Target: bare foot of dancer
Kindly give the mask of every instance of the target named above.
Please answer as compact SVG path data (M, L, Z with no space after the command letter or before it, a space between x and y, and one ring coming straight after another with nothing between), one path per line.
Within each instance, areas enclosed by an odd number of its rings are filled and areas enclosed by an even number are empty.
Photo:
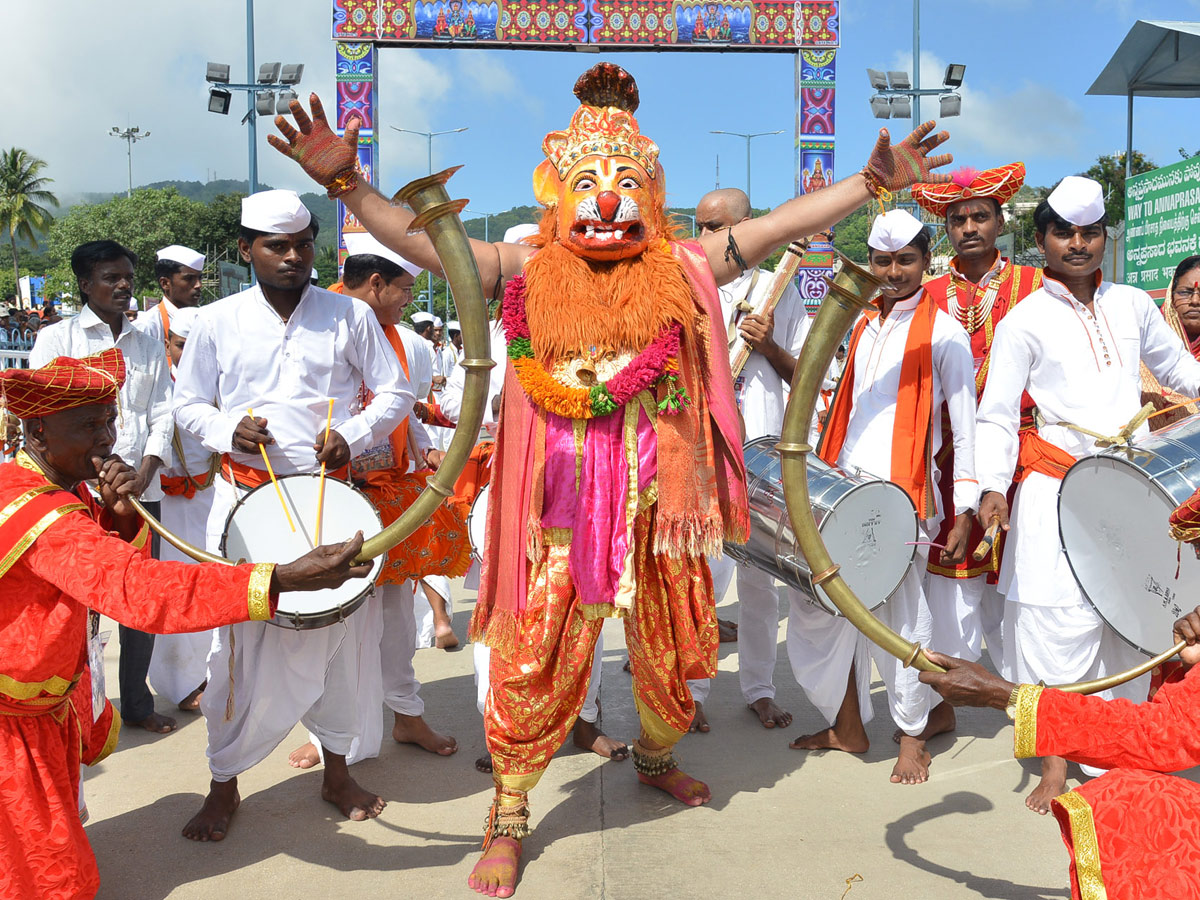
M719 642L723 643L732 642L736 642L738 638L738 626L735 622L718 618Z
M485 754L475 760L474 765L477 771L488 774L493 774L493 764L491 754L485 752Z
M704 712L703 704L699 702L695 702L695 711L692 722L689 727L689 733L708 733L710 730L710 726Z
M891 783L906 784L918 784L926 782L928 779L931 756L925 749L925 741L904 734L900 741L900 748L898 758L890 777Z
M575 746L583 750L591 751L607 759L615 761L622 761L629 758L629 748L624 742L613 738L605 734L596 723L587 722L580 717L576 722L573 731L573 741Z
M291 767L301 769L308 769L320 764L320 756L318 748L310 741L290 752L288 759L288 763Z
M493 897L506 898L512 896L516 887L521 849L520 841L507 837L496 837L484 852L468 879L468 885L478 893Z
M641 783L658 788L688 806L699 806L711 801L711 792L706 784L688 775L678 768L675 767L660 775L650 776L638 772L638 778Z
M943 701L934 707L929 716L926 728L917 736L917 740L926 741L938 735L956 730L956 716L953 707L948 703ZM893 741L898 744L904 734L899 728L893 734Z
M191 840L202 842L214 842L223 840L226 836L233 816L240 804L240 796L237 790L237 778L225 782L210 781L210 793L205 799L200 810L192 817L182 830L182 835Z
M832 727L816 733L801 736L790 742L789 748L799 750L823 750L830 749L859 754L867 752L869 748L869 741L862 722L858 699L855 670L853 664L849 673L847 691Z
M177 706L181 711L190 712L198 711L203 693L207 685L207 680L181 700Z
M1042 762L1042 777L1038 784L1025 801L1028 808L1042 815L1049 814L1051 800L1065 792L1066 788L1067 762L1062 757L1043 757Z
M455 738L435 732L424 720L421 716L409 716L395 713L392 736L396 742L414 744L429 752L444 756L449 756L457 752L458 746Z
M784 710L776 704L773 698L763 697L747 705L756 713L763 727L770 729L777 727L786 728L792 723L793 717L791 713Z
M326 764L321 791L321 798L334 805L350 820L361 821L378 816L386 806L385 801L380 797L364 789L349 775L344 756L331 753L326 750Z
M123 723L130 727L139 727L149 732L157 734L166 734L175 731L177 727L176 719L153 712L148 716L140 721Z

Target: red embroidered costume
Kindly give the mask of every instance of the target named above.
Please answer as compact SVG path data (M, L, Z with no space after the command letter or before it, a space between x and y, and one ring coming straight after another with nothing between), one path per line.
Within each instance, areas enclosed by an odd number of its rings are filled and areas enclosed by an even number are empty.
M70 493L49 482L33 460L21 452L15 462L0 464L0 897L27 900L70 900L95 896L100 876L78 814L79 765L102 761L115 747L121 719L108 700L94 717L86 633L89 608L151 633L197 631L251 618L266 619L272 614L271 580L273 565L193 565L155 561L148 556L148 530L144 524L132 544L106 530L112 519L84 494ZM0 376L6 407L23 420L92 403L111 402L125 377L121 352L114 349L86 360L59 358L40 370L11 370Z

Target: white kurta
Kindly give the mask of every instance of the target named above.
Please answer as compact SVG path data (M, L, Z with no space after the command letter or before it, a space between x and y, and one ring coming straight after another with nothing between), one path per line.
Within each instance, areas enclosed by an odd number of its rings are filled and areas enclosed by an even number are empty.
M329 399L334 398L333 428L348 442L352 456L360 454L369 444L384 440L411 409L414 398L408 382L370 307L360 300L309 285L294 312L286 322L270 307L258 285L202 308L190 334L175 388L175 414L178 425L197 436L209 450L230 454L236 462L262 469L261 456L232 451L233 430L252 407L256 417L265 417L275 442L269 449L276 474L306 473L316 468L312 443L324 431ZM375 395L360 415L352 415L363 382Z
M1094 439L1061 423L1069 423L1103 434L1115 434L1141 407L1140 362L1144 363L1161 383L1190 397L1200 393L1200 366L1145 292L1129 286L1100 282L1091 313L1062 283L1047 276L1042 288L1026 297L998 325L993 343L989 376L979 408L977 467L982 491L1006 491L1012 479L1019 452L1018 435L1020 395L1027 390L1040 411L1039 436L1079 459L1094 451ZM1019 485L1013 505L999 588L1007 598L1006 627L1015 641L1017 677L1054 683L1077 680L1121 668L1140 657L1119 642L1083 598L1059 544L1057 504L1060 480L1032 472ZM1137 683L1117 693L1145 692ZM1072 646L1072 654L1060 653L1063 639ZM1149 432L1144 424L1137 434Z
M370 307L357 299L309 286L287 322L274 311L257 286L203 308L191 332L176 383L176 417L181 427L196 435L207 449L230 453L234 429L249 407L266 420L276 443L268 449L278 474L314 471L317 467L312 444L323 428L330 398L335 400L333 426L346 440L353 456L386 439L411 410L413 399L409 384ZM213 779L225 782L264 759L301 720L328 752L346 755L358 735L359 643L350 628L350 621L319 629L296 631L260 622L220 628L210 663L210 682L201 702L209 733L208 756ZM216 549L238 489L218 477L207 532L209 550ZM236 461L261 469L261 456L231 452ZM360 386L364 384L375 395L360 413Z
M136 329L161 342L165 345L166 335L163 330L160 306L166 310L169 322L178 307L164 296L158 304L142 311L138 315L133 324Z
M170 458L172 437L174 429L171 413L171 381L164 345L136 329L123 316L119 336L114 340L110 326L103 322L86 304L78 315L41 329L29 356L30 367L38 368L59 356L82 358L116 346L123 353L126 366L126 380L119 393L120 409L117 425L117 439L112 450L131 466L138 467L144 456L154 456L165 462ZM163 497L156 477L141 496L144 501L157 501Z
M869 695L870 667L864 664L867 649L884 679L893 720L906 733L913 736L924 730L933 695L918 681L917 672L871 643L842 618L833 618L798 599L793 599L788 627L788 650L793 672L810 699L832 724L845 693L849 668L855 662L856 685L864 721L870 717ZM890 479L892 445L901 368L911 320L924 292L896 303L886 319L877 317L866 324L854 354L852 407L838 466ZM974 373L970 342L965 330L947 314L937 311L932 332L933 386L933 423L940 422L942 404L949 410L955 454L955 472L934 474L935 479L953 476L954 516L974 509L979 498L974 471L975 412ZM921 551L897 591L877 613L879 619L908 640L929 646L933 628L923 590L925 553ZM945 510L937 510L934 517L921 523L925 538L936 533ZM931 432L935 458L941 443L940 427ZM936 484L929 488L937 497Z

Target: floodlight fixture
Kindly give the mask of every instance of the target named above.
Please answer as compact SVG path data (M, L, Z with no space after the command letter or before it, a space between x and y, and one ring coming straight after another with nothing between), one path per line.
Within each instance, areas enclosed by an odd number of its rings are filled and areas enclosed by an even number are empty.
M911 89L911 85L908 72L904 71L888 71L887 76L891 89L896 90L907 90Z
M911 118L912 114L912 99L908 96L893 96L890 100L890 109L891 117L899 119Z
M297 99L297 94L294 90L285 90L278 91L275 111L277 115L285 115L290 113L290 102Z
M224 115L228 114L231 103L231 91L217 88L212 88L209 95L208 110L211 112Z
M207 62L206 80L210 83L230 83L230 66L226 64Z
M267 90L265 91L257 91L255 94L255 112L260 116L273 116L275 113L275 92Z
M946 70L943 83L946 87L957 88L961 86L963 82L966 68L965 64L949 64Z
M891 108L887 98L879 95L876 95L870 98L870 105L873 115L877 118L888 119L891 114Z
M304 64L285 64L282 68L279 78L280 83L285 84L297 84L301 81L304 69Z
M867 72L869 81L872 87L877 90L884 90L888 88L888 81L885 72L868 67Z
M951 93L941 96L940 101L940 117L943 118L961 115L962 99L960 95Z
M281 68L281 64L277 62L262 63L259 68L258 79L258 83L263 84L271 84L276 83L279 77Z

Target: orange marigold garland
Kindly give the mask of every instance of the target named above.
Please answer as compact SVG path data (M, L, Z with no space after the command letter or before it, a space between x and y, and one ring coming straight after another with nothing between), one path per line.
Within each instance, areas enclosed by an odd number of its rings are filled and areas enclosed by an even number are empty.
M525 309L525 277L519 274L508 282L502 302L502 323L507 343L507 352L523 389L535 404L548 412L570 419L586 419L608 415L618 410L639 393L663 383L667 385L666 395L658 405L659 413L677 414L688 406L690 399L685 388L680 384L678 360L682 326L674 322L663 327L653 342L608 381L586 388L565 385L544 369L534 356Z

